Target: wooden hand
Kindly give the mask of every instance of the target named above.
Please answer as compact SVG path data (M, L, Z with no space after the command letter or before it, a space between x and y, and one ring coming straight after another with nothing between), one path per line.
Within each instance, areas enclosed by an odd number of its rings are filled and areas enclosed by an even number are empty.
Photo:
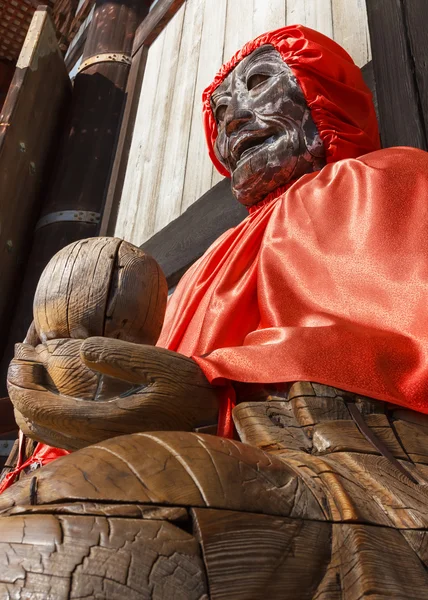
M147 431L172 430L190 431L196 427L215 422L218 410L217 394L193 359L165 349L94 336L84 341L80 348L80 358L87 368L132 384L129 391L106 400L88 400L63 394L52 382L49 372L50 365L45 352L39 352L30 344L18 344L8 372L8 390L15 409L16 420L24 433L35 439L52 445L74 450L119 435Z

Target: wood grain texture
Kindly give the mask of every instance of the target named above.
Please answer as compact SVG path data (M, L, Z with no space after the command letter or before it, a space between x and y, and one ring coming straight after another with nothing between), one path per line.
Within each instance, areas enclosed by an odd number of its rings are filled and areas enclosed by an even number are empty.
M250 513L207 509L193 509L197 535L201 543L208 577L211 600L229 599L240 600L268 598L272 600L279 600L285 597L302 600L311 600L329 563L331 551L331 524L314 521L303 521Z
M112 600L126 598L130 600L174 598L178 600L208 600L207 585L199 545L192 536L170 523L163 521L64 515L13 516L0 521L0 559L2 566L0 577L0 596L11 598L54 598L58 600L67 600L71 598L108 598Z
M333 387L307 382L298 382L291 387L286 400L270 399L264 402L244 402L236 406L233 413L235 424L242 441L255 445L282 459L298 471L325 511L328 519L335 521L355 521L400 528L426 528L428 513L425 508L427 500L428 480L424 446L428 446L426 420L422 419L422 423L412 423L411 419L419 421L418 415L412 411L391 411L381 402L356 396L355 404L370 430L398 460L396 464L381 455L376 446L368 442L354 422L347 406L347 395ZM411 459L420 461L416 465ZM406 472L399 470L404 466Z
M332 4L332 0L286 0L287 4L287 25L301 24L316 30L330 37L333 37Z
M122 434L150 430L177 430L188 431L205 424L211 424L217 422L218 400L216 393L194 361L171 351L151 346L128 343L114 339L93 337L83 342L80 353L85 365L98 373L133 384L130 391L113 397L108 392L109 382L103 392L108 399L95 401L68 396L52 387L52 381L43 360L38 359L36 351L24 345L18 346L17 358L12 361L8 374L8 388L21 427L26 423L26 434L46 443L72 450ZM73 373L66 372L66 383L70 386L75 385ZM85 384L92 383L81 377ZM58 377L60 385L65 382ZM54 366L58 366L58 358ZM82 391L81 385L77 391Z
M409 43L411 58L411 64L408 66L413 70L415 75L420 115L423 125L426 139L428 130L428 86L427 63L427 37L425 23L427 6L423 0L405 0L402 4Z
M182 197L186 168L186 163L184 159L187 155L195 94L199 55L205 3L203 0L193 0L185 4L185 8L174 87L172 91L172 103L169 118L165 125L167 133L166 148L159 184L156 193L152 196L157 198L155 210L154 231L158 231L181 214L182 206Z
M181 7L185 0L159 0L137 29L135 36L132 52L133 57L140 49L142 45L149 46L153 43L158 36L166 27L171 20Z
M58 143L61 122L70 101L71 87L56 39L55 31L46 8L35 12L9 91L0 115L0 218L1 222L0 239L0 259L2 278L2 291L0 299L0 330L3 348L9 326L13 304L22 281L24 264L27 259L32 231L40 209L41 195L45 187L50 161Z
M185 175L180 212L184 213L189 207L211 188L211 181L214 168L207 154L205 138L201 116L201 110L202 104L201 100L203 91L210 83L214 74L218 71L222 64L225 32L226 14L228 0L217 0L215 4L211 2L204 2L203 28L201 33L200 50L194 100L192 110L189 141L185 163Z
M58 504L71 501L154 504L237 510L283 516L324 520L324 516L314 496L295 472L282 461L256 448L230 440L184 432L161 432L123 436L89 447L57 460L40 470L37 475L38 487L37 504ZM6 511L16 506L29 504L30 480L21 480L0 496L0 511Z
M158 37L149 49L144 74L136 117L134 131L130 148L129 156L119 209L114 234L138 245L138 237L142 238L144 229L138 219L137 210L149 212L150 208L141 199L146 181L145 173L150 169L150 150L156 140L154 128L157 86L159 74L159 66L162 62L163 49L165 44L166 28Z
M35 330L41 342L66 338L84 339L91 336L101 335L138 343L155 344L160 334L166 309L167 287L165 277L154 259L136 247L117 238L98 237L79 241L71 244L57 253L47 265L38 283L33 304Z
M317 600L359 600L363 598L387 599L392 598L407 600L415 599L422 600L426 598L428 578L426 571L399 531L387 528L355 524L333 524L332 557L323 580L313 598Z
M372 46L374 74L376 79L381 138L383 147L396 146L410 146L427 149L427 142L422 117L419 107L419 99L410 47L406 22L403 10L403 3L399 0L378 0L374 2L367 2L368 21ZM424 22L425 8L424 7L417 18ZM416 11L422 5L414 6Z
M333 36L335 41L345 48L354 60L357 65L361 67L371 60L371 50L367 19L366 0L347 0L345 4L339 0L332 0L332 14Z

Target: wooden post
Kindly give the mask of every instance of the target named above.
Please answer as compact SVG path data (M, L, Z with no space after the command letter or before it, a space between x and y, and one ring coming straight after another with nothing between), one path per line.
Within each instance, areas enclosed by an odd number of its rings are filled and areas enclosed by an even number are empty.
M369 27L372 48L374 73L376 82L381 138L384 147L403 145L427 149L426 122L428 118L428 102L427 98L428 78L425 65L428 55L428 48L426 30L426 2L422 0L366 0Z
M89 29L80 70L75 79L72 105L60 148L50 177L48 189L34 236L32 249L13 322L9 334L9 340L3 358L3 376L13 351L13 344L23 339L32 317L32 302L38 279L49 260L59 249L76 240L98 235L99 223L115 145L120 125L131 58L131 51L137 26L148 11L150 2L146 0L97 0L93 19Z

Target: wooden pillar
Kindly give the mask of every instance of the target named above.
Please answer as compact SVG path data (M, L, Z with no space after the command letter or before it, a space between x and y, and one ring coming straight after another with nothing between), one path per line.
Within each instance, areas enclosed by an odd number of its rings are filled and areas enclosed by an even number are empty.
M428 97L428 74L426 68L428 57L428 38L426 26L426 0L366 0L368 18L373 58L373 66L376 83L382 145L386 147L402 145L427 149Z
M149 0L97 0L94 14L85 44L81 68L75 79L72 104L63 139L51 173L46 195L34 236L31 253L13 322L10 329L8 342L3 358L3 375L12 354L14 343L23 339L32 317L32 302L37 282L46 264L53 255L64 246L76 240L97 235L115 145L120 125L130 64L130 56L137 26L147 13L150 4Z

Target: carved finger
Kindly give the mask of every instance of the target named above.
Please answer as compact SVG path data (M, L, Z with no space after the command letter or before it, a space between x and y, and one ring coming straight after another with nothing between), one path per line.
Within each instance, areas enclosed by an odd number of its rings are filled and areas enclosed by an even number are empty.
M29 361L40 362L39 356L34 346L28 343L16 343L14 349L14 358L17 360Z
M127 397L116 397L111 400L97 402L77 399L51 392L29 382L30 388L18 386L16 380L8 379L8 388L10 396L16 410L35 427L35 438L51 445L57 445L70 450L127 433L162 430L178 430L189 431L203 423L215 420L217 415L217 399L215 394L193 393L189 390L177 388L168 390L165 385L158 385ZM58 443L58 434L72 438L72 444L65 440ZM23 383L22 377L18 380Z
M155 382L168 382L173 380L178 384L183 384L196 387L200 386L210 389L211 387L198 365L191 359L175 352L157 347L126 342L120 340L101 337L92 337L84 341L81 348L81 357L85 364L92 369L111 376L136 384L151 384Z

